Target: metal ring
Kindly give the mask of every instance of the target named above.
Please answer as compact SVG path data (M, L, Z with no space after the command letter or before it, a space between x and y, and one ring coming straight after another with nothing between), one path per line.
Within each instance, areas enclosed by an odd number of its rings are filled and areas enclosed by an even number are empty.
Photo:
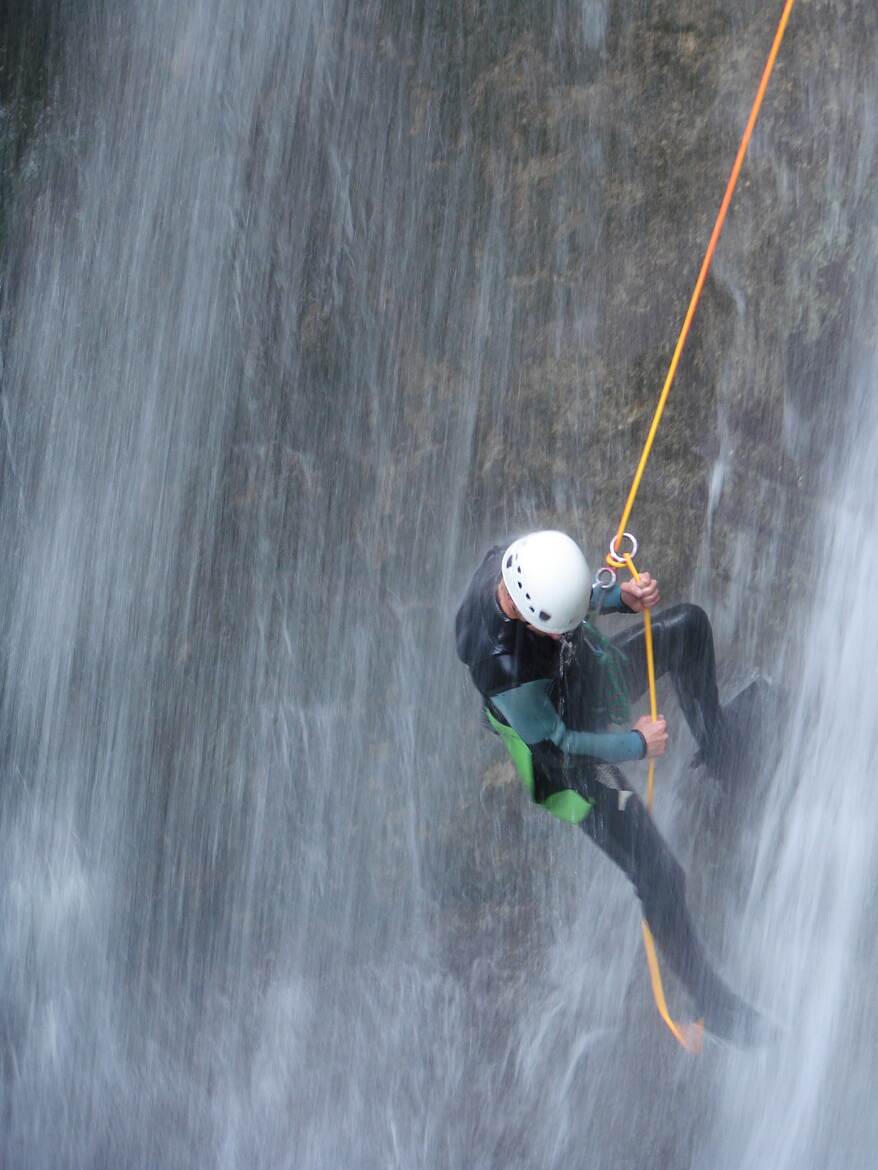
M634 535L628 532L624 532L622 538L630 541L631 545L631 549L629 553L625 554L619 554L615 548L616 538L614 537L610 545L610 550L606 559L609 565L617 567L625 567L626 563L625 558L626 555L632 559L636 556L638 548L638 543Z
M612 589L615 585L617 579L615 570L607 566L602 566L597 572L596 577L594 582L594 586L606 590ZM602 575L607 575L603 580Z

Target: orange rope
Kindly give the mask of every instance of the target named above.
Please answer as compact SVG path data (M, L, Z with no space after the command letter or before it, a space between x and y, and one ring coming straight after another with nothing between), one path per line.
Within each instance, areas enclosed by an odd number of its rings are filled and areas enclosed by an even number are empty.
M618 546L629 520L665 407L714 256L765 95L792 11L795 0L786 0L783 12L744 133L726 190L667 375L613 544Z
M783 11L727 186L656 409L607 562L614 570L624 562L635 581L640 579L631 555L615 553L625 532L699 303L752 137L795 1L786 0ZM673 1020L667 1005L655 943L646 920L641 923L654 1001L661 1018L682 1047L691 1052L700 1052L703 1042L703 1021L681 1025ZM653 721L658 719L651 620L649 610L643 610L644 633L648 672L651 716ZM652 813L654 793L654 760L649 760L647 808Z

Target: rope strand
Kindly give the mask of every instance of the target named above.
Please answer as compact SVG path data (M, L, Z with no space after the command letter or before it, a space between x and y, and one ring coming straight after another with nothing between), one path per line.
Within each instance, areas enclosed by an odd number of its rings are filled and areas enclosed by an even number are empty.
M674 380L680 361L726 219L775 64L794 5L796 0L787 0L757 92L725 193L675 349L669 369L617 531L614 546L618 545L627 526Z
M611 549L618 548L626 530L636 498L712 263L775 64L794 5L795 0L786 0L781 18L745 129L701 268L677 342L666 378ZM700 1052L703 1041L703 1021L682 1025L674 1021L668 1008L655 943L646 920L641 923L654 1001L660 1016L681 1047L690 1052ZM648 672L651 716L654 722L658 717L651 620L649 610L643 610L645 646ZM647 794L647 808L651 814L653 808L655 763L649 760ZM631 555L622 555L634 581L640 579ZM607 563L613 565L612 551Z

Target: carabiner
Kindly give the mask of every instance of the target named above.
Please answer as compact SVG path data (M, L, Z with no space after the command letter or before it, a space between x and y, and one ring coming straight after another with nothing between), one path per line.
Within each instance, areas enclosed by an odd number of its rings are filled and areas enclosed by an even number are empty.
M622 538L628 540L631 545L631 550L626 554L621 554L617 552L615 547L616 541L615 536L610 545L610 550L606 558L607 565L615 569L626 567L626 555L632 559L636 556L638 548L638 542L632 533L624 532Z

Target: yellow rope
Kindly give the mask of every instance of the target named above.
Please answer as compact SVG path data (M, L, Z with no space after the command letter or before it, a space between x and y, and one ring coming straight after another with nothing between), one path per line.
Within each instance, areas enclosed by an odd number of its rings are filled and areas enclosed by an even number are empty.
M614 569L625 563L635 581L640 578L630 554L614 554L626 530L635 501L706 281L773 70L793 8L795 0L785 0L784 8L708 246L643 450L607 562ZM654 1000L661 1018L683 1048L691 1052L700 1052L703 1040L703 1021L681 1025L673 1020L667 1005L655 944L650 930L645 920L641 923ZM651 717L654 721L658 719L651 619L649 610L643 609L644 633L649 683ZM654 793L654 760L649 760L647 808L652 813Z
M657 432L713 259L764 98L793 8L795 0L786 0L783 12L744 133L725 193L665 381L613 544L617 547L627 526Z
M670 1014L666 1000L656 948L650 929L645 919L641 923L654 1001L660 1016L668 1028L683 1048L694 1053L700 1051L703 1043L703 1021L681 1024L674 1021ZM653 722L658 719L657 699L651 619L650 610L644 609L643 615L651 716ZM650 758L649 763L647 798L647 809L651 814L653 806L655 762ZM623 558L634 580L639 581L640 576L630 555L626 554Z

